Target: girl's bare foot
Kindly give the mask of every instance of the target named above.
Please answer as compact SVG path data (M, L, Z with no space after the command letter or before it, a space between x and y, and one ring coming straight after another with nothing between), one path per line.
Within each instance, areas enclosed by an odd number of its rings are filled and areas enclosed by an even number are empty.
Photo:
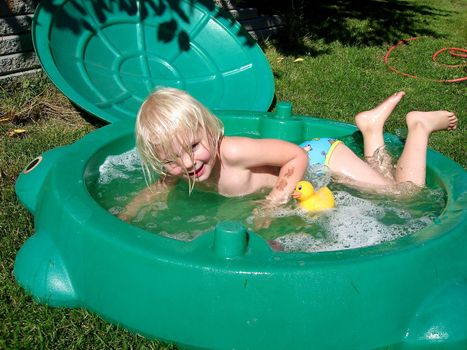
M364 147L364 153L365 157L372 157L378 149L384 146L383 128L387 119L405 94L405 92L401 91L389 97L378 106L371 110L359 113L355 118L355 123L363 135Z
M452 112L442 110L440 111L434 111L424 112L414 111L407 114L406 121L408 129L411 130L418 128L420 128L425 131L428 135L435 131L444 130L453 130L457 128L457 124L458 120L455 114Z
M384 125L387 119L400 101L404 96L406 92L400 91L389 97L378 106L371 110L362 112L356 115L355 120L356 125L363 135L376 132L378 133L382 133Z
M408 129L408 133L403 152L397 164L396 173L396 181L400 183L403 182L411 182L416 185L422 187L425 185L426 171L426 162L427 148L430 134L436 131L443 130L452 130L457 128L457 118L454 113L442 110L438 111L422 112L416 111L408 113L406 119Z

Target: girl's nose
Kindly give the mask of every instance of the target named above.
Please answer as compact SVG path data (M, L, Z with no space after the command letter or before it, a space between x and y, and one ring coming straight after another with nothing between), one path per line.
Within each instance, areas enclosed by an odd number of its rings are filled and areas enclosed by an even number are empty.
M187 169L188 169L192 168L193 165L193 161L192 156L187 153L185 153L181 156L181 160L183 164L183 166Z

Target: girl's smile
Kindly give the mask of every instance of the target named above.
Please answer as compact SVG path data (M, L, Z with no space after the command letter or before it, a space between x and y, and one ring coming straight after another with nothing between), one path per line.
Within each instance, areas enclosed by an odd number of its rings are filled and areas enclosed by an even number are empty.
M165 162L165 168L169 174L175 176L182 176L194 179L195 181L200 182L208 180L216 161L215 151L210 149L209 144L205 136L200 133L199 136L195 137L191 145L191 152L184 151L183 147L177 143L174 144L174 150L178 151L175 160Z
M203 175L205 170L205 166L204 163L199 164L201 165L196 166L194 170L188 173L189 176L192 177L198 178L202 176Z

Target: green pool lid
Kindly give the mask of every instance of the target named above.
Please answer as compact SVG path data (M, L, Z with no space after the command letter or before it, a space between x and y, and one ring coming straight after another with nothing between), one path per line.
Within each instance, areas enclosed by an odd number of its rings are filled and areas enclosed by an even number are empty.
M211 109L224 109L266 111L271 104L274 93L274 80L268 61L261 49L243 28L229 14L215 6L213 1L172 0L150 1L137 0L133 1L45 0L38 7L35 13L32 29L36 53L45 71L57 87L76 104L98 118L111 122L135 117L141 103L155 88L169 86L186 90Z

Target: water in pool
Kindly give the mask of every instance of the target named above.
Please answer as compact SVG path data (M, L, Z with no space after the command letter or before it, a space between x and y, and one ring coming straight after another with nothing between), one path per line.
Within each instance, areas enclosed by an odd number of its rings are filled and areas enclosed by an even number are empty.
M415 232L431 224L440 213L445 205L445 193L439 188L425 188L415 198L403 199L364 193L332 182L329 186L335 194L336 209L317 215L304 214L292 201L276 213L268 228L255 230L252 212L266 193L260 193L238 198L227 198L214 193L194 190L190 196L187 183L180 182L170 193L167 202L148 203L131 222L135 225L154 233L180 240L192 240L207 231L212 230L218 221L237 220L267 240L274 240L287 251L313 252L346 249L368 246L395 239ZM121 155L109 156L94 175L87 176L86 181L90 192L96 201L116 216L138 191L146 187L136 150L132 150ZM328 182L329 178L322 169L315 169L316 177L310 180L318 187Z

